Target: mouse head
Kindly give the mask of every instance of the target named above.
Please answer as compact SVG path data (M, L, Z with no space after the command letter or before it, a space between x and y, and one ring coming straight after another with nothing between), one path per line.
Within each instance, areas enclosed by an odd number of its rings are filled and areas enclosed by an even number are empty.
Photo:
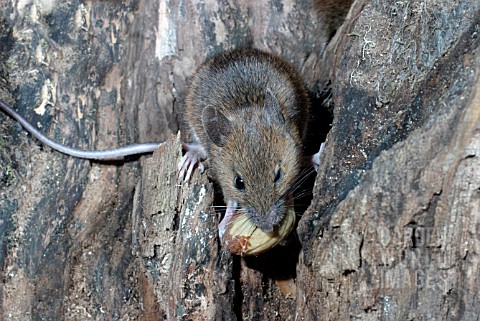
M246 213L251 222L266 232L270 232L285 216L287 209L288 201L291 197L291 189L297 178L301 161L301 141L297 128L284 116L276 98L268 91L264 98L258 103L250 104L236 110L229 118L216 108L210 107L205 108L202 117L203 125L209 139L213 142L211 152L211 161L216 179L222 189L225 198L236 201L242 212Z

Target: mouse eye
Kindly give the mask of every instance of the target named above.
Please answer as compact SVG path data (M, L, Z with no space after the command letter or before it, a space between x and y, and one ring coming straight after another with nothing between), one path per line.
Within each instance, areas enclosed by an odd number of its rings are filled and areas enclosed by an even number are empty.
M245 189L244 181L243 180L241 176L237 174L234 178L234 184L235 188L241 191L244 191Z
M283 174L279 166L276 166L275 168L274 175L275 175L274 179L274 183L278 183L281 179L283 176Z

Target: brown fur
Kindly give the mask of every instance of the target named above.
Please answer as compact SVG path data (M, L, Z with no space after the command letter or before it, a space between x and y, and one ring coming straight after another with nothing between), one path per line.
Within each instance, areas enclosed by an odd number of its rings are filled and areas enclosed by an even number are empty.
M220 185L226 200L235 200L248 214L252 222L267 232L283 218L285 211L285 197L298 176L301 162L302 142L310 106L307 92L298 75L290 65L275 56L253 49L243 49L223 54L205 62L199 69L194 77L187 96L187 119L199 143L206 149L214 177ZM241 175L245 185L245 191L235 188L234 180L236 175ZM274 183L277 168L281 170L281 179Z

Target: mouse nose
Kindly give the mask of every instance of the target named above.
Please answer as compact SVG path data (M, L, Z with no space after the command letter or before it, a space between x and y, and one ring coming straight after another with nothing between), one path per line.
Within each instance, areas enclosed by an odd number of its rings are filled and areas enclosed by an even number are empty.
M275 202L262 216L261 225L260 223L259 227L263 232L268 233L272 232L276 226L280 223L285 215L285 209L280 206L279 206L278 202Z
M272 219L273 217L271 209L267 210L261 210L259 207L249 206L247 207L246 207L251 223L252 223L263 231L263 232L268 233L272 232L274 227L274 224L272 224Z

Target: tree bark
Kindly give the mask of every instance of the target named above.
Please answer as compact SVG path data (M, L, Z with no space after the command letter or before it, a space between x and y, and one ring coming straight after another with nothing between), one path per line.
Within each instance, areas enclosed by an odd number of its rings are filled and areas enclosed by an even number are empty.
M399 2L359 0L352 5L344 24L328 44L339 14L329 1L210 1L196 2L133 0L129 1L37 2L14 1L0 4L0 96L51 137L67 145L90 149L110 148L136 142L166 141L152 156L133 157L121 162L98 163L67 157L42 146L5 115L0 115L0 228L1 252L0 319L11 320L224 320L477 320L480 313L479 277L480 221L480 59L479 48L480 4L474 0L427 3L421 1ZM176 181L176 165L181 154L180 140L190 139L183 117L183 102L190 77L203 60L226 49L253 46L282 56L299 70L314 98L314 117L318 119L333 109L333 119L310 204L287 242L258 257L239 258L222 250L216 229L222 213L211 206L222 202L206 174L196 173L189 184ZM309 137L315 149L328 129L329 117L324 127L311 126Z
M330 45L326 55L333 63L331 71L335 119L327 139L326 151L316 181L312 203L300 222L298 232L303 244L297 276L297 319L343 320L350 319L373 320L477 320L480 312L479 273L480 170L479 39L476 31L480 23L479 4L473 1L454 2L445 0L432 5L418 1L399 3L389 6L383 1L356 1L350 11L345 24Z

